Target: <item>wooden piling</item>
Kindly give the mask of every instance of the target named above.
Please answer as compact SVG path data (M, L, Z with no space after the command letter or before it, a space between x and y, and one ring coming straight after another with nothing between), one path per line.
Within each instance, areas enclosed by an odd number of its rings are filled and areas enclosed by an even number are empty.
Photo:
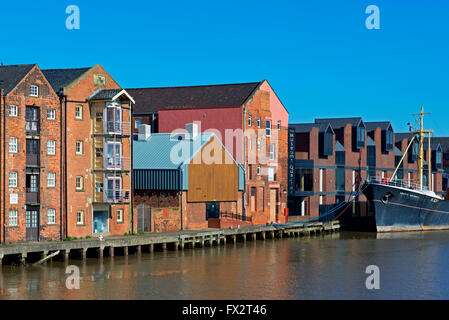
M81 251L82 259L85 260L87 255L87 248L82 248Z
M167 250L167 243L165 242L163 243L162 244L162 250L165 250L163 251Z
M124 249L124 256L128 256L129 250L128 246L125 246Z
M98 256L99 258L103 258L104 254L104 247L101 247L97 249Z
M109 255L110 257L114 257L114 247L110 246L112 247L109 247Z
M137 248L137 255L141 255L141 245L138 245Z

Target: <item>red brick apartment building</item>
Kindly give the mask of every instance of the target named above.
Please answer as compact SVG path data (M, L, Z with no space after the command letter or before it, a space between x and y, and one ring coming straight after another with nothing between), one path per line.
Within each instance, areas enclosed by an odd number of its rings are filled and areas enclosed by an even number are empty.
M1 192L0 201L1 206L0 223L0 239L1 243L23 241L54 240L61 239L62 217L61 194L61 135L62 131L61 122L61 111L58 97L37 65L20 65L0 66L1 110L1 179L0 188Z
M167 133L177 129L182 129L188 123L199 123L201 132L213 132L217 135L239 164L243 166L245 173L244 193L243 220L250 221L254 224L264 224L270 222L284 222L284 210L287 206L287 151L288 113L267 80L259 82L238 84L214 85L178 87L126 89L135 99L136 103L133 114L134 128L142 124L148 124L152 126L152 132Z
M123 234L132 230L131 157L131 134L130 130L132 99L99 64L89 68L42 70L36 65L0 66L1 110L1 221L0 242L36 241L55 240L71 237L83 237L94 234Z
M289 124L289 131L288 153L289 161L289 221L303 221L325 213L331 208L345 200L370 176L390 178L405 152L411 138L410 134L395 134L391 122L365 122L360 118L331 118L329 119L316 119L314 123ZM441 145L435 141L431 146L432 152L432 180L431 189L438 193L443 194L443 179L441 167ZM416 145L415 148L410 148L396 174L397 178L413 182L417 177ZM371 214L364 195L359 195L347 209L345 215L356 217L370 216ZM426 161L424 181L427 185L428 167Z

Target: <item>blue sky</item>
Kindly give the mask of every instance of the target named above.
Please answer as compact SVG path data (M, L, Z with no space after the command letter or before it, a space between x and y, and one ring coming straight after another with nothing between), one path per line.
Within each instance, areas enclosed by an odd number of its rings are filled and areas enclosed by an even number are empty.
M310 122L319 117L361 116L367 121L391 120L396 131L407 131L406 123L413 120L412 113L418 112L421 105L432 114L425 119L427 127L433 128L438 136L449 136L449 0L419 1L415 0L325 1L233 1L197 0L191 1L134 1L72 0L65 1L13 1L4 2L0 12L1 48L0 61L6 64L37 63L42 68L84 67L99 63L124 87L144 87L252 82L267 79L290 112L290 122ZM368 30L365 26L366 15L365 10L368 5L377 5L380 10L380 30ZM70 5L77 5L80 10L80 30L67 30L65 8Z

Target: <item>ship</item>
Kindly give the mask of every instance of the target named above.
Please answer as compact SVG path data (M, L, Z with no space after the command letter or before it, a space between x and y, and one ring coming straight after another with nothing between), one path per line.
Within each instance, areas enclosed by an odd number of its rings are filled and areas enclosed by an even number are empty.
M366 197L370 207L373 212L377 232L416 231L438 230L449 229L449 200L438 195L432 190L430 180L428 186L423 184L424 161L424 144L427 136L430 150L430 137L433 131L423 129L424 108L421 106L421 112L414 115L419 115L419 129L415 130L410 124L411 139L406 149L391 178L385 178L369 177L360 188ZM410 147L417 138L418 142L417 163L418 169L418 177L417 181L408 181L397 179L396 174ZM428 168L431 169L431 152L428 152Z

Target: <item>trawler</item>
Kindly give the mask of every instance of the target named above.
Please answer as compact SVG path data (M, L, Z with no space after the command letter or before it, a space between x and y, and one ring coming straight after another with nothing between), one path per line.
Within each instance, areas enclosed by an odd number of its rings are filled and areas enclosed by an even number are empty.
M412 137L406 149L391 178L368 178L362 187L363 192L370 203L371 207L374 211L374 215L377 232L412 231L421 231L428 230L449 229L449 201L441 197L431 190L430 178L428 187L423 184L424 158L424 150L425 136L428 135L429 151L430 149L430 137L433 131L423 129L423 122L424 110L421 106L421 112L414 115L419 115L420 125L418 130L414 130L410 125L410 133ZM418 170L418 182L400 180L396 179L396 173L408 151L415 139L418 139L418 156L417 160ZM428 152L428 166L430 171L431 165L431 152Z

